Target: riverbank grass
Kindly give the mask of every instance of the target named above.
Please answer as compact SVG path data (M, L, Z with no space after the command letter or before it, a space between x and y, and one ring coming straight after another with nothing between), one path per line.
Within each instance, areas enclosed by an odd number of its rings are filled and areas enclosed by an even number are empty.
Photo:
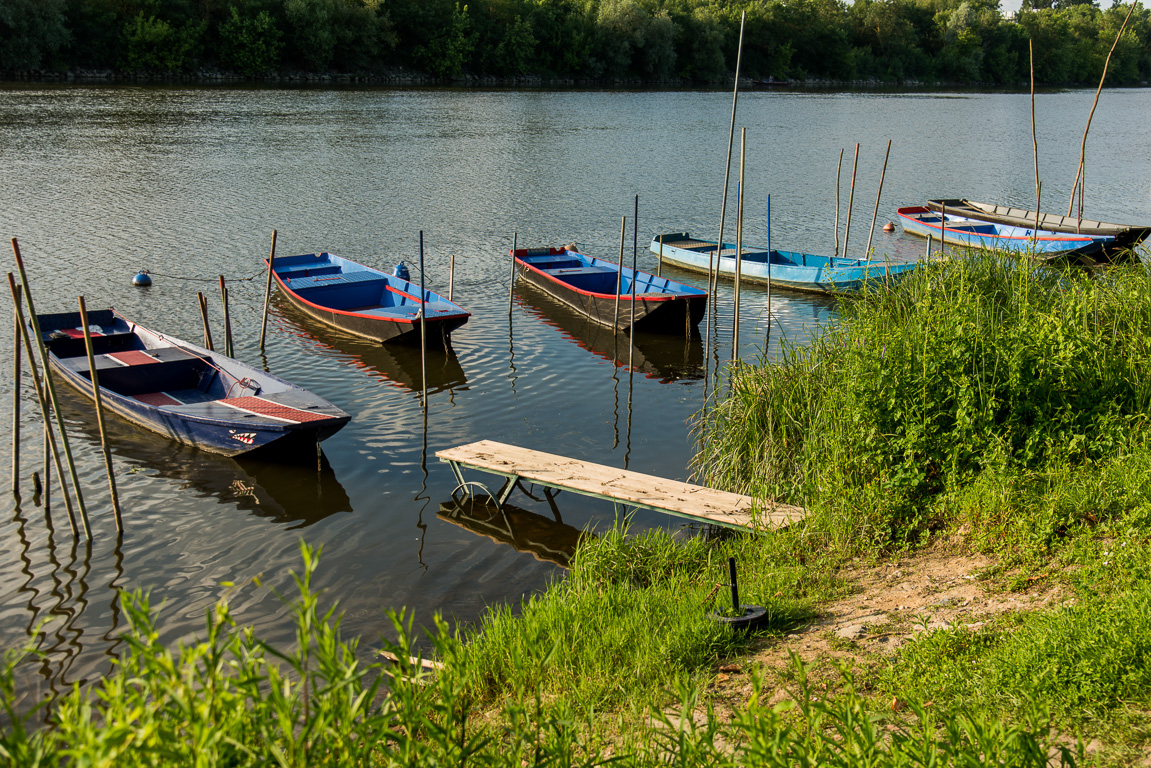
M493 608L479 627L454 633L437 623L428 640L443 669L433 675L414 664L411 625L393 615L396 643L382 642L401 663L365 662L310 586L316 558L307 548L292 605L299 630L295 649L276 649L233 621L225 602L209 615L203 640L172 651L161 646L145 598L127 601L131 629L113 674L50 704L45 728L15 715L10 661L2 692L10 723L0 734L0 756L17 765L71 763L93 765L662 765L1128 765L1151 746L1150 595L1151 447L1146 435L1151 389L1151 278L1141 265L1094 275L1051 273L997 253L926 266L892 291L868 293L844 305L842 318L806 348L789 347L776 364L735 366L698 421L697 479L718 487L803 505L810 511L803 523L781 530L711 539L614 530L583 540L567 577L517 608ZM987 591L1008 596L1044 584L1058 597L1044 609L1006 612L980 623L925 627L892 653L851 655L853 641L843 640L841 658L770 664L820 613L820 606L851 592L841 575L848 563L912 557L927 544L980 552L993 564L979 575ZM743 601L768 608L767 626L753 634L737 634L707 616L723 606L728 556L738 560ZM749 684L738 700L715 696L721 669L733 663L748 671Z

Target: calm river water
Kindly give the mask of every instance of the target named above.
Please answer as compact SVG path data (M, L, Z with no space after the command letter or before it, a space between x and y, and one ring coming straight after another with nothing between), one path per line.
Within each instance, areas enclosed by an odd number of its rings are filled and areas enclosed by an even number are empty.
M288 611L269 587L289 593L301 540L324 548L317 583L345 612L344 628L370 645L389 626L383 611L408 607L422 626L438 611L454 622L474 622L488 604L518 601L563 574L557 564L582 529L601 530L615 519L612 506L563 493L554 502L513 495L517 548L500 541L501 522L479 509L470 530L450 503L454 481L435 451L480 439L492 439L684 480L693 450L689 421L705 400L701 341L641 336L629 370L626 347L524 287L516 290L509 318L507 253L514 235L521 246L581 243L594 255L616 257L621 217L628 216L627 257L631 256L633 196L638 195L640 268L655 269L646 245L653 233L686 231L715 239L731 104L729 92L565 92L365 89L319 90L10 85L0 91L0 232L21 242L39 312L70 311L83 294L90 309L110 305L142 323L194 341L201 338L196 291L208 294L218 339L222 323L215 276L229 279L237 356L315 391L354 415L351 424L324 444L323 469L225 459L179 446L115 420L110 435L127 529L116 538L91 408L72 392L64 407L95 529L91 545L73 544L57 490L48 513L30 490L42 453L27 375L23 381L21 502L8 495L11 441L0 444L5 489L0 511L0 647L32 643L41 654L19 669L25 704L108 671L125 623L115 601L122 590L150 591L163 639L173 644L201 630L206 608L227 595L239 618L276 643L292 640ZM771 196L773 246L826 254L833 249L836 161L845 147L842 198L846 209L854 146L861 145L849 251L863 253L887 140L893 140L878 222L894 219L894 208L938 196L1034 205L1031 126L1028 94L742 93L736 126L747 126L745 242L764 245L766 200ZM428 287L447 292L449 256L456 255L455 299L474 314L454 336L454 352L431 356L427 412L421 408L418 353L382 348L320 327L274 301L266 353L257 350L263 282L259 267L275 228L280 256L323 249L380 267L417 260L419 231L425 232ZM1151 135L1145 129L1151 90L1105 92L1087 145L1087 216L1126 222L1151 221ZM1036 100L1045 209L1065 208L1093 91L1041 93ZM833 300L776 292L771 352L782 334L799 341L836 312ZM765 347L766 292L750 288L742 299L741 354L754 357ZM729 359L733 302L730 284L719 285L715 358ZM914 260L925 242L876 230L876 252ZM7 330L0 381L7 414L13 398L12 329ZM639 512L634 525L681 527L674 519ZM150 289L134 289L129 280L144 267L155 277Z

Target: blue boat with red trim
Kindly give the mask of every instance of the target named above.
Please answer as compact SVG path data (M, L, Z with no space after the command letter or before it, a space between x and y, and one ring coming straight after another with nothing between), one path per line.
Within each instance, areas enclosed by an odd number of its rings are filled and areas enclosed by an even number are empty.
M425 289L421 304L420 287L401 277L324 252L313 254L274 258L273 272L278 286L291 303L315 319L358 336L382 342L419 344L421 337L421 308L429 344L449 345L451 332L466 322L471 314L437 293Z
M518 249L512 252L518 276L599 324L619 330L628 330L634 324L638 331L688 333L702 320L708 296L706 291L649 273L622 268L616 263L580 253L574 245L563 248Z
M315 457L316 445L342 428L350 419L349 414L310 391L224 355L135 324L112 310L88 312L89 331L102 402L107 408L134 423L172 439L210 452L233 456L256 453ZM38 320L52 368L83 394L92 397L92 376L79 313L38 314Z

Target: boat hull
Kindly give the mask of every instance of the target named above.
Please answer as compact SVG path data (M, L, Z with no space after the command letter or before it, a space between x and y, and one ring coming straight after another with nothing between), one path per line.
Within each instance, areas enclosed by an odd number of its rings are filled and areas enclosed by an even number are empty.
M741 281L809 293L834 294L858 292L867 284L882 284L901 279L915 269L916 264L870 260L845 259L776 250L744 250L739 265ZM718 262L718 275L733 280L736 270L735 247L725 243L723 255L716 260L716 241L692 239L688 233L675 233L658 236L652 240L651 250L667 262L681 268L705 274L715 270Z
M238 361L175 338L158 334L103 311L89 313L90 324L115 331L93 338L102 405L125 420L179 442L222 455L274 454L297 455L308 450L314 454L316 444L334 434L351 419L347 413L310 392ZM53 371L86 397L93 398L88 358L77 338L52 338L61 328L76 329L81 324L78 313L39 316ZM109 359L141 353L165 359L139 364L117 364ZM217 384L207 384L201 400L195 386L185 386L219 377ZM210 387L219 387L222 398L207 395ZM173 374L172 366L180 369L179 375Z
M1060 258L1069 256L1088 257L1099 253L1115 239L1111 235L1079 235L1015 227L954 215L950 211L936 212L924 206L910 206L896 209L905 232L923 237L932 237L936 242L965 247L1008 251L1018 253L1034 253L1046 258Z
M968 218L1024 228L1037 226L1042 230L1058 233L1079 234L1091 236L1109 236L1115 238L1112 247L1120 249L1134 248L1151 234L1151 227L1139 225L1126 225L1054 214L1038 213L1029 210L959 199L928 200L927 209L938 212L945 211Z
M276 258L273 273L280 290L292 305L320 322L360 337L383 343L419 345L425 332L429 346L448 347L452 332L464 324L470 316L468 312L433 291L424 291L424 301L426 330L421 330L419 287L396 276L326 253Z
M621 279L631 283L631 269L625 269L621 278L619 266L566 249L522 249L514 252L518 276L528 284L553 297L600 325L621 330L635 329L655 333L688 333L702 320L707 300L707 292L647 273L638 272L635 294L625 288L617 293L615 287ZM577 263L585 266L565 268L549 268L544 265L553 263ZM589 279L584 287L574 282L579 278L594 278L598 284L593 287ZM566 261L559 262L555 260L532 263L532 259L557 257Z

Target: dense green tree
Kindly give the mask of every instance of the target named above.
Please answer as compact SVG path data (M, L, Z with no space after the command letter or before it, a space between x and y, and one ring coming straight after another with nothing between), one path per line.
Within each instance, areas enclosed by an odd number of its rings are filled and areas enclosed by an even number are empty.
M282 46L280 33L268 11L262 10L251 16L243 16L235 6L230 6L230 17L220 25L221 59L240 73L251 76L264 74L278 67Z
M121 66L130 71L148 71L171 72L181 71L192 66L193 58L206 26L201 22L190 22L178 27L165 20L141 11L124 25Z
M37 69L52 62L57 53L69 42L70 34L66 25L65 5L64 0L0 0L0 70L16 70Z

